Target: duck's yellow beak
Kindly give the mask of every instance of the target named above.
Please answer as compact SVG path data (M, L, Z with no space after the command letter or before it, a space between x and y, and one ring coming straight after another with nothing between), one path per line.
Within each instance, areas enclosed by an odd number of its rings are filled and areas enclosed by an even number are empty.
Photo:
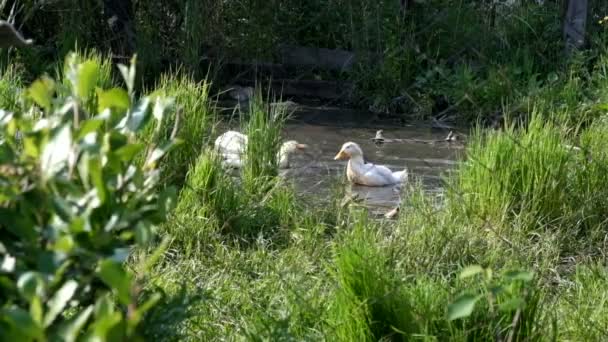
M308 147L308 145L299 143L297 145L296 143L296 148L301 150L309 148Z
M341 150L334 158L334 160L343 160L348 159L348 154Z

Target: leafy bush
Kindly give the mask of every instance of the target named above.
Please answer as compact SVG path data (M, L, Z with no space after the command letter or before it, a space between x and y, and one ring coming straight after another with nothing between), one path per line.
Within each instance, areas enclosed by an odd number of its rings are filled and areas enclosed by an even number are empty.
M78 62L71 56L67 64L70 96L56 96L56 83L49 78L42 78L33 83L26 93L36 104L27 112L0 111L0 255L2 267L0 271L0 339L25 341L47 339L73 341L82 336L99 340L121 340L134 338L137 326L143 314L159 298L152 296L139 306L136 276L122 266L133 245L144 246L153 238L153 227L163 221L173 202L172 192L157 193L158 170L155 165L175 142L146 151L146 146L134 139L136 133L152 115L160 121L165 113L164 99L134 98L135 59L130 67L119 65L129 91L119 88L103 89L95 87L101 67L94 59ZM146 163L141 168L132 163L138 153L147 153ZM92 98L97 105L94 112L86 112Z
M478 289L465 291L455 298L453 302L449 305L447 314L450 321L471 317L469 321L464 323L465 329L469 334L481 339L503 338L519 340L523 338L531 340L541 340L539 335L534 332L539 325L539 297L531 283L534 277L533 272L521 271L508 271L498 276L494 275L491 269L485 269L477 265L473 265L463 269L458 278L464 279L481 275L481 281L476 285ZM487 311L474 313L476 305L482 301ZM472 324L466 329L466 323Z

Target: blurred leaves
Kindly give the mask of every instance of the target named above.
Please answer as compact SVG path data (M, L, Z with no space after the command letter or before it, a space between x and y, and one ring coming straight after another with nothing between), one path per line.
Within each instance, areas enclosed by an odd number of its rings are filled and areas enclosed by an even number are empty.
M479 275L477 285L471 289L459 295L448 305L447 316L448 320L454 320L472 316L476 303L485 298L490 308L490 312L494 312L494 305L501 312L511 314L515 311L524 308L532 290L530 284L534 278L534 274L528 271L512 270L504 272L498 277L493 277L493 271L489 268L484 268L478 265L471 265L462 269L458 278L464 280L472 278ZM476 293L471 293L474 289Z
M71 87L71 93L55 92L55 84L67 84L43 77L33 83L24 94L38 107L28 112L43 111L42 115L2 112L0 120L0 162L3 184L0 199L0 340L57 340L74 341L84 337L101 341L131 339L142 316L158 299L153 293L139 306L135 276L122 265L131 248L136 245L148 245L154 241L153 226L165 220L175 201L176 191L171 187L159 192L157 163L178 141L170 141L152 150L145 169L141 167L146 145L136 140L137 132L143 129L154 108L154 116L161 119L173 101L162 97L133 99L135 65L119 66L129 91L120 88L102 89L98 87L99 64L93 60L80 61L72 55L67 58L64 74Z

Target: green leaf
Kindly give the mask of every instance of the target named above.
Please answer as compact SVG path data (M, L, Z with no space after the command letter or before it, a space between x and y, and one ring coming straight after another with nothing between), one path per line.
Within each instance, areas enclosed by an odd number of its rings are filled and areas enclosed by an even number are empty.
M153 114L154 118L158 121L158 126L159 124L159 127L163 120L166 110L173 105L175 99L171 98L157 97L155 101L154 109L153 110Z
M111 260L107 259L101 262L100 265L99 276L103 282L116 292L121 303L127 305L130 303L131 277L123 268L121 264Z
M118 88L111 88L113 89L106 90L98 89L96 90L98 99L98 112L100 113L107 109L116 109L122 111L128 110L130 106L130 102L129 97L127 93L124 89Z
M141 246L147 245L152 239L152 232L150 226L141 221L137 223L135 230L135 236L137 244Z
M114 338L112 330L123 321L122 317L119 312L112 312L111 314L97 318L92 326L92 331L90 336L85 340L96 341L122 341L122 338Z
M5 308L0 311L0 317L3 317L7 321L20 333L28 337L33 338L42 339L43 335L43 331L42 327L34 321L30 315L24 310L20 308L14 307L12 308Z
M30 303L30 314L32 318L38 325L42 325L43 315L43 311L41 299L40 297L33 297Z
M493 296L495 297L499 295L503 292L504 292L504 287L498 284L488 285L488 289Z
M149 272L152 268L165 253L169 247L171 241L171 237L165 236L158 247L154 251L151 255L141 261L140 265L140 269L145 273Z
M31 244L35 244L36 239L39 237L39 233L35 227L35 224L29 219L22 217L15 217L14 212L15 211L0 207L0 225L4 228L9 231L21 240ZM6 258L10 255L5 255Z
M17 283L17 287L20 293L26 300L31 301L35 297L40 297L44 296L44 282L40 274L36 272L26 272L20 276Z
M94 185L97 191L97 195L101 204L105 203L107 192L105 183L103 179L101 160L97 157L93 157L89 159L88 166L89 175L91 183Z
M130 67L122 64L118 64L119 69L127 87L130 97L133 93L135 82L135 76L137 56L135 54L130 61Z
M23 141L23 145L24 149L23 152L29 157L34 158L38 158L40 152L38 143L38 139L35 138L37 137L24 137Z
M66 253L66 254L72 251L73 248L75 244L73 239L71 235L66 235L62 236L58 239L57 240L54 245L54 250L59 252Z
M176 205L177 194L177 190L174 186L169 186L163 190L159 196L158 201L159 213L161 220L165 220L168 214L174 209Z
M513 311L517 309L522 309L525 304L525 300L521 298L513 298L499 304L498 307L500 311L507 312Z
M98 319L104 316L107 316L113 314L114 310L114 306L112 301L109 296L109 294L105 294L98 298L95 304L94 313L95 311L95 317Z
M158 301L162 298L160 294L155 293L147 300L135 310L131 314L129 318L129 325L134 328L138 325L141 319L145 313L158 303Z
M47 327L51 325L55 319L63 310L69 301L73 296L75 292L78 287L78 283L73 280L68 280L55 294L48 304L49 309L45 317L44 322L44 326Z
M601 103L603 104L598 104L594 106L593 107L597 110L608 111L608 103Z
M155 167L156 162L161 159L164 155L177 146L183 142L179 139L175 139L174 141L165 142L164 144L157 148L152 151L145 163L145 167L150 168Z
M81 123L77 138L79 140L83 138L88 134L92 132L96 132L104 123L104 121L100 119L93 118L85 121L86 122Z
M550 72L547 77L547 80L551 83L553 83L557 82L559 78L558 74L554 72Z
M133 143L124 146L118 149L115 153L122 161L127 162L131 161L134 157L136 155L141 151L144 149L144 145L141 143Z
M129 114L129 118L126 124L126 126L130 131L134 132L138 130L146 120L148 118L150 101L146 96L139 101Z
M0 110L0 126L5 126L12 122L14 117L14 113L1 109Z
M52 137L50 141L44 146L41 158L41 168L43 176L47 179L51 178L66 166L71 152L71 145L72 141L71 130L68 124L66 124L59 128L57 132Z
M481 266L477 265L472 265L464 268L461 272L459 276L460 279L471 277L483 272L483 268Z
M59 332L59 336L61 336L63 341L70 342L76 341L77 337L91 315L93 311L93 306L91 305L81 312L74 318L67 322L60 328Z
M37 80L29 87L27 91L27 95L38 105L46 111L50 111L52 100L53 93L55 89L55 84L53 80L47 77L42 77Z
M0 263L0 271L8 273L12 273L15 269L16 262L16 258L14 256L7 254L6 253L3 257L2 263Z
M76 92L77 96L86 101L93 90L97 82L98 78L99 69L99 65L96 61L92 60L88 60L78 66L78 74L77 79Z
M470 316L473 310L476 303L482 296L476 296L469 294L465 293L457 297L455 301L448 306L448 320L453 320Z

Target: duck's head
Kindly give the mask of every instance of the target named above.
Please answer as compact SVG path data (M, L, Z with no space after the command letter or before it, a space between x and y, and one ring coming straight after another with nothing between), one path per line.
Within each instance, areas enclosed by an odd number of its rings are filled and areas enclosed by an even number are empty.
M283 143L279 151L279 168L289 168L289 155L295 152L304 150L308 148L308 145L299 143L295 140L291 140Z
M359 145L353 142L348 142L344 144L343 144L342 148L334 158L334 160L347 160L353 158L359 157L363 157L363 153Z
M308 145L300 143L294 140L290 140L283 143L280 150L281 154L287 154L307 149Z

